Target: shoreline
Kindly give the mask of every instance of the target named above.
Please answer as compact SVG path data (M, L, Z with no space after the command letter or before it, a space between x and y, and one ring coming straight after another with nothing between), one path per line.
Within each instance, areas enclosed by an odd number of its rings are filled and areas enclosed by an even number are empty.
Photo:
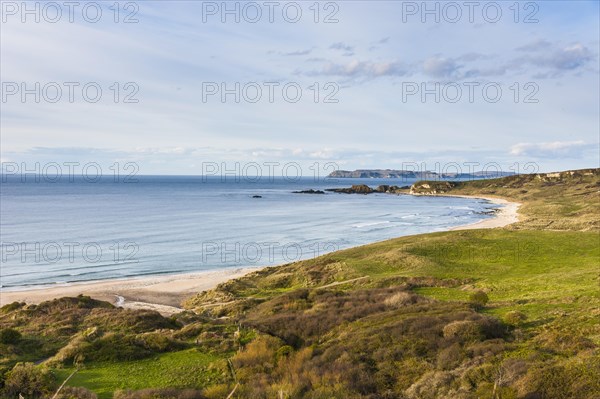
M15 302L25 302L29 304L37 304L41 302L67 296L75 297L81 294L100 300L106 301L118 306L129 309L149 309L158 311L164 315L174 314L183 310L180 305L184 299L202 291L211 289L222 283L261 269L263 267L239 267L235 268L178 274L120 279L110 279L97 281L66 284L55 286L38 287L30 289L8 291L0 290L0 306Z
M494 204L502 206L494 216L493 218L481 220L477 222L450 228L449 231L467 230L474 229L478 229L499 228L504 227L519 221L519 215L518 211L522 204L523 203L513 202L502 198L494 197L477 196L461 195L437 195L440 196L451 197L468 198L475 199L475 198L487 200Z
M265 267L240 267L236 268L168 275L86 282L11 291L0 290L0 306L15 302L25 302L29 304L37 304L41 302L67 296L87 295L95 299L107 301L117 306L129 309L146 309L155 310L164 315L171 315L183 310L180 305L183 300L197 293L214 288L219 284L245 275ZM519 220L518 211L521 204L500 198L479 196L435 194L429 196L446 197L454 197L486 200L502 206L494 216L477 222L449 228L445 231L496 228L504 227Z

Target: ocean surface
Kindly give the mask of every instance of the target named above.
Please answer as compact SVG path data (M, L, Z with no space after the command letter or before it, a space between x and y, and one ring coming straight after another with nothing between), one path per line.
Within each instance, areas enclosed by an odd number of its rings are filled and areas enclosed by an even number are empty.
M486 211L499 207L484 200L383 194L359 195L328 193L324 195L294 194L294 190L348 187L353 184L367 184L372 187L382 184L410 185L414 181L389 179L303 179L292 181L283 178L257 181L198 177L170 176L138 176L136 182L116 182L107 178L94 183L79 179L54 182L28 180L25 184L13 176L2 180L0 194L1 285L3 290L23 289L28 287L107 279L193 272L241 267L273 265L305 259L336 250L406 235L439 231L491 217Z

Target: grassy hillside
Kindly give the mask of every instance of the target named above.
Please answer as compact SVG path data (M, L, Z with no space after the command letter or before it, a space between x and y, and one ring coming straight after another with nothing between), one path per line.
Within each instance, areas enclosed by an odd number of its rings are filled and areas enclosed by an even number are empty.
M461 183L419 182L412 189L421 194L448 193L499 196L523 202L523 218L517 225L502 229L457 231L411 236L341 251L305 261L264 269L190 298L185 304L187 311L168 319L149 311L127 311L83 297L49 302L38 306L8 305L0 311L0 327L5 331L16 331L0 343L6 397L16 397L15 387L35 386L26 397L47 397L77 366L79 370L69 381L71 387L67 397L79 397L122 398L225 398L233 391L231 398L459 398L591 399L600 397L600 326L600 292L599 288L600 238L598 227L600 174L598 169L553 175L530 175ZM18 361L41 362L38 366L14 365Z

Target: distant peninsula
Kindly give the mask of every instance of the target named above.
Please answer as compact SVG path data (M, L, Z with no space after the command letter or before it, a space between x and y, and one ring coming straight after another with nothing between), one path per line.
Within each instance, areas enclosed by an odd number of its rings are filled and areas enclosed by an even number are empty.
M416 171L404 170L382 169L358 169L353 171L341 170L336 170L328 175L329 178L397 178L414 179L433 180L440 179L475 178L479 179L486 178L496 178L514 175L514 172L494 171L478 171L470 173L439 173L432 171Z

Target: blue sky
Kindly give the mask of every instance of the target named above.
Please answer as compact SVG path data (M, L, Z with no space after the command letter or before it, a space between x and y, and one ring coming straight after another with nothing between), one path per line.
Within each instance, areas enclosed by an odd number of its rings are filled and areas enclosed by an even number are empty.
M445 2L428 2L429 7L440 7L440 22L434 22L435 15L423 15L422 2L369 1L319 2L319 20L315 22L314 2L276 2L271 23L266 2L229 2L227 7L240 9L240 22L232 14L222 15L222 2L139 1L121 10L116 24L111 2L102 2L102 17L95 23L85 20L79 7L69 22L66 8L57 23L50 23L54 13L21 22L22 10L2 7L0 77L2 81L1 154L2 162L95 162L108 165L114 162L137 162L140 174L200 174L205 162L296 162L307 167L315 162L331 162L343 169L372 168L400 168L407 163L417 163L434 170L434 163L495 163L507 170L533 164L543 171L599 166L599 10L597 1L560 1L520 2L517 23L514 2L499 2L502 14L495 23L493 2L476 2L471 22L464 2L457 2L461 17ZM41 87L55 81L63 88L61 100L51 103L52 88L36 103L33 95L7 94L8 89L34 88L37 81ZM103 91L98 103L85 101L80 88L91 81ZM207 94L208 88L234 88L239 84L241 99L237 103L233 95ZM283 86L302 89L298 102L284 96ZM65 82L77 82L72 103L68 99ZM137 103L124 103L124 96L136 89ZM303 12L297 23L289 22L298 6ZM134 10L136 23L123 23L123 18ZM256 23L251 22L257 8L263 13ZM257 85L263 95L252 103ZM119 88L118 102L114 103L115 81ZM422 88L433 92L422 98ZM269 86L273 88L272 102L268 97Z

